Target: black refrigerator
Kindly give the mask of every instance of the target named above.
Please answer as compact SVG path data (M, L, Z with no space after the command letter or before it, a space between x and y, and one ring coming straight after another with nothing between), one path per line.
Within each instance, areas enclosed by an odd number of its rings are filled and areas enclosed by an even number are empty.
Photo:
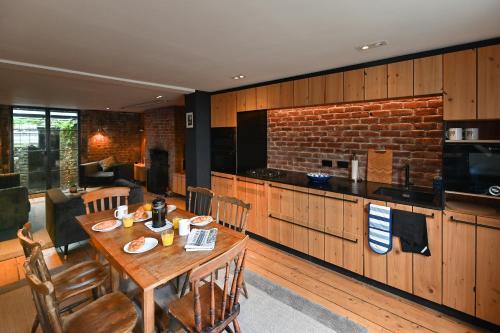
M241 112L237 113L237 171L241 173L252 169L265 168L267 167L267 110L257 110L259 111Z

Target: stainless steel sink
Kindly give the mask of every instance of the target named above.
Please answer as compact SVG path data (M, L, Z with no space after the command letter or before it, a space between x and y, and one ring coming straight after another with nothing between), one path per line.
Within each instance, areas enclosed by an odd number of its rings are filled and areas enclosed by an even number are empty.
M434 193L420 191L412 189L404 189L384 187L380 187L373 193L376 194L386 196L395 199L403 201L409 201L407 202L415 201L429 203L433 202L435 197Z

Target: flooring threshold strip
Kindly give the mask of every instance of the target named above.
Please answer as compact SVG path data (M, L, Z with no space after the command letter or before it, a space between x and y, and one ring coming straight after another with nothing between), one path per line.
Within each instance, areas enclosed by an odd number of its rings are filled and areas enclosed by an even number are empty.
M377 302L373 302L374 298L381 297L379 290L358 281L345 277L338 273L328 271L324 268L313 263L307 263L311 266L304 272L295 262L304 261L304 260L254 241L250 246L251 254L260 257L253 260L257 263L269 260L265 265L278 265L277 260L279 257L279 265L285 267L295 273L304 275L329 287L335 289L344 294L343 297L356 298L365 304L369 304L384 311L407 321L415 325L414 329L421 327L433 332L445 332L451 329L455 332L470 332L472 331L483 332L471 325L453 320L453 318L443 317L440 312L430 309L422 310L420 305L417 305L397 296L391 295L392 299L381 300ZM341 289L336 285L332 285L328 279L322 276L328 274L330 279L337 280L343 279L338 283L349 284L355 289L361 289L359 294L368 293L370 297L365 300L351 294L352 290L345 290ZM397 310L402 302L408 309L399 311L391 311L391 309ZM405 319L408 317L420 319L427 317L429 319L416 321L409 319ZM413 313L409 315L408 310ZM304 288L303 284L299 285Z

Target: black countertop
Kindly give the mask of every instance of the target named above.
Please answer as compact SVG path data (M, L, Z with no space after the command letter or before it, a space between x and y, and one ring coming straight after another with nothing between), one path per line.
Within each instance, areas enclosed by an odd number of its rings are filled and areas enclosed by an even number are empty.
M436 192L429 188L415 187L410 187L409 190L421 192L433 197L432 201L415 198L408 199L402 198L396 198L375 193L381 187L399 190L408 190L400 185L378 183L362 181L363 182L354 182L347 178L337 177L332 177L327 184L319 184L314 182L310 182L305 173L292 171L278 170L283 172L283 175L270 178L251 176L245 173L236 173L237 176L262 180L313 189L350 195L371 199L391 202L427 208L443 210L442 192Z

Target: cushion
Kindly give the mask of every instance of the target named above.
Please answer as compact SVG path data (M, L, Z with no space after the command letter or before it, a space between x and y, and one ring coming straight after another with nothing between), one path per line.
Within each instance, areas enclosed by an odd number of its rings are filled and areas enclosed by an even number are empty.
M107 158L100 161L99 160L99 165L100 165L103 171L107 171L111 169L117 162L114 156L111 156Z
M94 173L93 173L87 176L87 177L94 178L113 178L114 174L112 171L107 171L109 172L103 171L99 171Z

